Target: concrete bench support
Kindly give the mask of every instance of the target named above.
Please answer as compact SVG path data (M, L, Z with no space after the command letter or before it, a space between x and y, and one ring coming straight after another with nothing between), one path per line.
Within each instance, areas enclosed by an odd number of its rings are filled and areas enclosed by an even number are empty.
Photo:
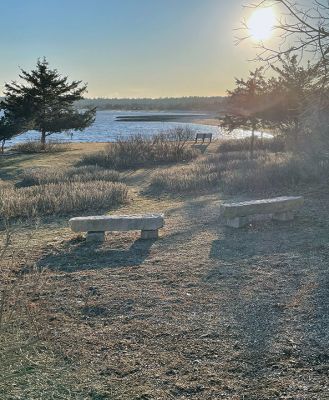
M221 205L220 214L226 226L235 228L239 228L249 224L249 223L259 221L273 220L284 221L290 221L294 219L294 212L302 206L304 201L303 197L280 197L276 198L252 201L238 203L224 204Z
M158 239L158 230L164 226L164 216L161 214L145 214L143 215L100 216L71 218L70 223L71 229L75 232L87 232L87 237L86 235L87 242L103 242L105 238L105 232L112 231L120 231L141 230L141 239L147 240L152 239Z
M158 235L159 236L158 230L142 230L141 233L141 239L145 240L158 239Z
M86 241L89 243L100 243L104 242L105 238L105 232L96 232L88 231L86 237Z

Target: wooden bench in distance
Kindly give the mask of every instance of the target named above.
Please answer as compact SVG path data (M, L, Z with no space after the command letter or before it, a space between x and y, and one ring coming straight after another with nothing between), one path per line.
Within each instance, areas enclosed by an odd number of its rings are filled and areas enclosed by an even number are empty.
M198 133L196 134L195 143L199 142L198 141L198 139L202 139L202 143L204 143L205 139L209 139L210 144L212 141L212 133Z
M158 230L164 226L164 218L163 214L146 214L144 215L134 215L102 216L80 217L70 219L70 227L75 232L87 232L87 241L92 242L90 241L103 242L105 237L105 232L112 231L121 231L140 230L142 239L158 239Z
M227 204L222 204L220 207L220 214L224 221L226 226L237 228L244 226L251 222L255 221L273 219L283 221L288 221L294 219L294 212L302 206L304 201L303 197L280 197L275 198Z

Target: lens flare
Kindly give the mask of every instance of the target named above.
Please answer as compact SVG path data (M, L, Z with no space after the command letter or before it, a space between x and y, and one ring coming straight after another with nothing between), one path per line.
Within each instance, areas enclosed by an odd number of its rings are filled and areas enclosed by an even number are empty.
M254 11L249 20L247 24L250 34L256 41L262 41L270 38L272 34L275 23L275 16L273 8L269 7L267 8L261 8Z

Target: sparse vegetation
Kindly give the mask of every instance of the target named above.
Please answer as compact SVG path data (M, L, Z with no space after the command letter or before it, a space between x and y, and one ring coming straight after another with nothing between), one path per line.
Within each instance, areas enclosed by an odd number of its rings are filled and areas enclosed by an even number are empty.
M114 143L108 145L104 151L84 156L81 162L84 165L98 165L105 168L126 169L137 167L142 167L164 163L170 163L175 162L188 161L196 157L198 153L189 146L186 146L188 142L194 138L194 132L187 128L178 128L171 131L158 134L152 137L148 137L141 135L137 135L124 139L119 139Z
M70 144L68 143L57 141L49 141L42 145L40 141L30 140L25 142L15 144L12 148L12 150L25 154L46 153L54 153L66 151L70 149Z
M8 139L32 129L39 131L41 142L22 143L0 156L0 400L208 400L212 399L251 400L297 399L302 400L328 399L329 343L328 297L329 223L328 212L329 132L328 69L329 41L329 2L311 0L308 9L296 0L258 0L250 9L273 7L277 26L260 13L259 27L279 32L280 38L255 41L257 59L272 65L275 76L266 78L260 67L244 79L238 79L228 98L82 99L87 87L79 81L70 82L40 59L32 72L22 70L18 80L5 85L0 121L0 153ZM72 130L82 130L95 120L95 105L104 108L212 110L223 128L230 132L236 128L248 129L252 138L208 143L190 143L195 134L189 129L179 128L150 137L138 135L107 145L93 143L68 145L47 141L49 135ZM104 243L92 243L70 229L68 221L72 216L95 215L112 211L118 214L164 213L165 225L161 228L159 240L141 240L140 232L107 232ZM222 203L281 196L304 196L304 204L292 220L288 211L281 220L251 221L239 230L225 225L221 208ZM149 7L129 13L123 9L103 14L112 24L119 40L117 46L136 59L147 46L161 46L165 19L156 21L156 40L143 40L155 25L147 22L152 16ZM12 13L5 30L15 38L8 26L20 26L25 17L41 36L54 13L58 40L66 37L86 20L77 7L61 9L45 7L46 14L28 4L28 13ZM105 88L106 63L102 63L92 89L111 92L154 93L160 82L151 90L143 76L140 61L130 67L138 70L126 83L141 78L135 87ZM171 76L174 69L187 73L175 90L185 90L197 68L185 69L191 58L183 53L164 62ZM123 116L119 121L174 121L174 113L165 115ZM209 19L208 4L203 13L208 22L205 48L210 49L212 28L226 39L225 32L217 30L215 14ZM209 83L216 81L210 68L208 79L187 90L210 89ZM97 61L87 42L83 51L93 62L87 62L89 71ZM132 31L139 35L136 51L126 39ZM257 130L280 135L270 139L256 138ZM184 25L184 38L196 28L188 21ZM195 65L213 58L201 51ZM110 72L127 63L128 57L119 58ZM134 20L151 25L137 33ZM250 17L243 24L256 40ZM148 68L151 83L161 74ZM99 39L109 37L102 23ZM70 41L70 48L81 54L82 45L76 46ZM47 29L43 44L52 37L52 29ZM188 15L198 11L189 4ZM304 57L314 55L308 63ZM205 23L199 18L200 30Z
M221 187L224 192L236 195L240 193L247 193L266 196L280 192L284 189L288 191L302 184L321 182L327 173L327 166L317 163L309 164L309 160L294 156L290 153L285 154L269 154L259 158L252 165L241 165L241 168L224 171L222 175Z
M117 182L120 180L120 176L119 172L113 170L109 170L96 166L80 166L82 167L59 168L33 168L27 169L19 176L19 186L28 186L49 184L53 183L54 184L74 182L83 182L100 181Z
M272 138L255 138L254 143L254 150L256 151L285 152L285 139L280 136L276 136ZM230 139L221 141L218 147L217 151L221 153L230 152L234 152L249 151L251 138L245 138L241 139Z
M153 180L152 171L143 169L124 174L134 200L119 207L117 213L166 212L166 224L157 243L140 242L138 232L108 234L105 244L96 248L87 244L82 237L71 232L67 224L68 216L60 216L70 197L93 193L94 199L82 201L82 209L87 205L86 212L94 214L101 203L107 211L110 206L100 185L122 185L105 181L80 181L86 175L102 176L104 169L97 167L73 167L81 152L68 159L65 154L33 155L34 164L41 165L57 160L58 173L45 167L26 172L26 183L34 186L19 188L24 174L11 175L11 180L0 181L1 190L13 215L21 214L25 221L16 221L11 233L1 230L0 248L8 242L8 251L0 256L0 306L2 317L0 329L0 397L6 399L101 399L126 400L142 398L161 399L186 397L213 398L247 397L254 398L284 397L288 386L290 397L303 398L305 378L309 381L308 393L318 395L326 383L328 323L323 306L327 297L326 276L328 258L327 186L315 186L316 192L307 195L305 207L293 223L257 224L237 232L223 227L218 220L219 205L223 198L224 185L234 189L232 199L258 198L259 191L270 186L259 174L270 177L278 194L283 180L285 193L299 194L307 176L298 177L294 171L302 171L303 164L292 154L257 150L251 161L248 150L217 152L217 143L212 143L205 154L187 164L157 169L155 174L164 172L163 179L170 175L175 189L187 197L144 196L143 190ZM19 155L2 161L2 178L7 178L13 164L21 170L31 166L31 158ZM37 226L21 212L30 201L29 214L38 216L53 210L61 210L55 219L41 218ZM80 152L100 145L76 145ZM295 178L287 180L286 167ZM266 383L258 379L266 370ZM255 190L254 183L253 174L259 183ZM323 162L313 168L326 168ZM94 193L100 193L99 204ZM218 380L218 365L221 369Z
M245 145L248 141L244 139L235 144L230 141L226 144L222 143L219 148L223 153L213 154L200 158L185 166L177 166L156 172L151 179L150 188L153 192L165 192L177 194L205 189L212 191L219 190L236 195L243 193L256 193L264 195L312 181L319 182L325 177L328 169L328 164L322 161L310 163L310 159L288 153L278 153L260 149L267 149L278 150L282 145L282 141L270 141L265 145L260 143L259 150L254 153L254 158L250 159ZM243 151L235 151L240 148Z
M107 210L114 206L121 204L127 201L128 195L128 190L125 184L102 181L91 181L87 182L72 182L53 184L45 184L23 188L5 187L0 186L0 214L2 219L21 218L28 218L36 216L53 215L51 214L61 215L74 212L74 214L91 209L94 211L103 209Z

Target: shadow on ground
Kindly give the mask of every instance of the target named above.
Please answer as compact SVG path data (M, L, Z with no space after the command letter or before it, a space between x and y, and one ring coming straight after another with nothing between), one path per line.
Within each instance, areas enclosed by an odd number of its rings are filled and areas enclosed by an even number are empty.
M84 270L112 268L135 267L140 266L150 254L150 250L155 240L143 240L139 239L134 241L130 247L116 248L111 248L111 241L105 241L103 245L98 246L94 244L87 244L85 239L80 239L79 243L69 242L54 253L48 254L41 258L38 263L38 268L48 268L54 270L60 270L68 272L72 272Z
M223 227L218 233L219 238L212 242L209 257L215 259L222 261L239 261L253 258L254 257L263 257L270 256L274 254L281 254L285 253L294 254L317 252L327 248L327 228L321 229L320 227L316 230L311 227L300 224L300 220L296 219L295 221L283 223L277 222L270 222L235 230L232 228L227 228Z
M197 150L201 153L204 154L208 148L210 143L205 143L207 144L193 144L191 147L196 150Z
M276 222L260 223L237 230L218 226L213 229L216 239L211 242L209 252L209 259L213 261L213 265L202 279L214 293L225 293L225 304L221 304L221 312L227 320L236 340L235 348L239 353L238 359L249 379L249 384L259 393L266 390L266 380L279 373L283 377L294 376L297 383L298 375L303 369L315 368L323 373L328 364L328 328L329 324L328 313L328 277L327 268L329 256L328 234L329 226L318 213L319 207L312 206L303 209L294 221L284 223Z

